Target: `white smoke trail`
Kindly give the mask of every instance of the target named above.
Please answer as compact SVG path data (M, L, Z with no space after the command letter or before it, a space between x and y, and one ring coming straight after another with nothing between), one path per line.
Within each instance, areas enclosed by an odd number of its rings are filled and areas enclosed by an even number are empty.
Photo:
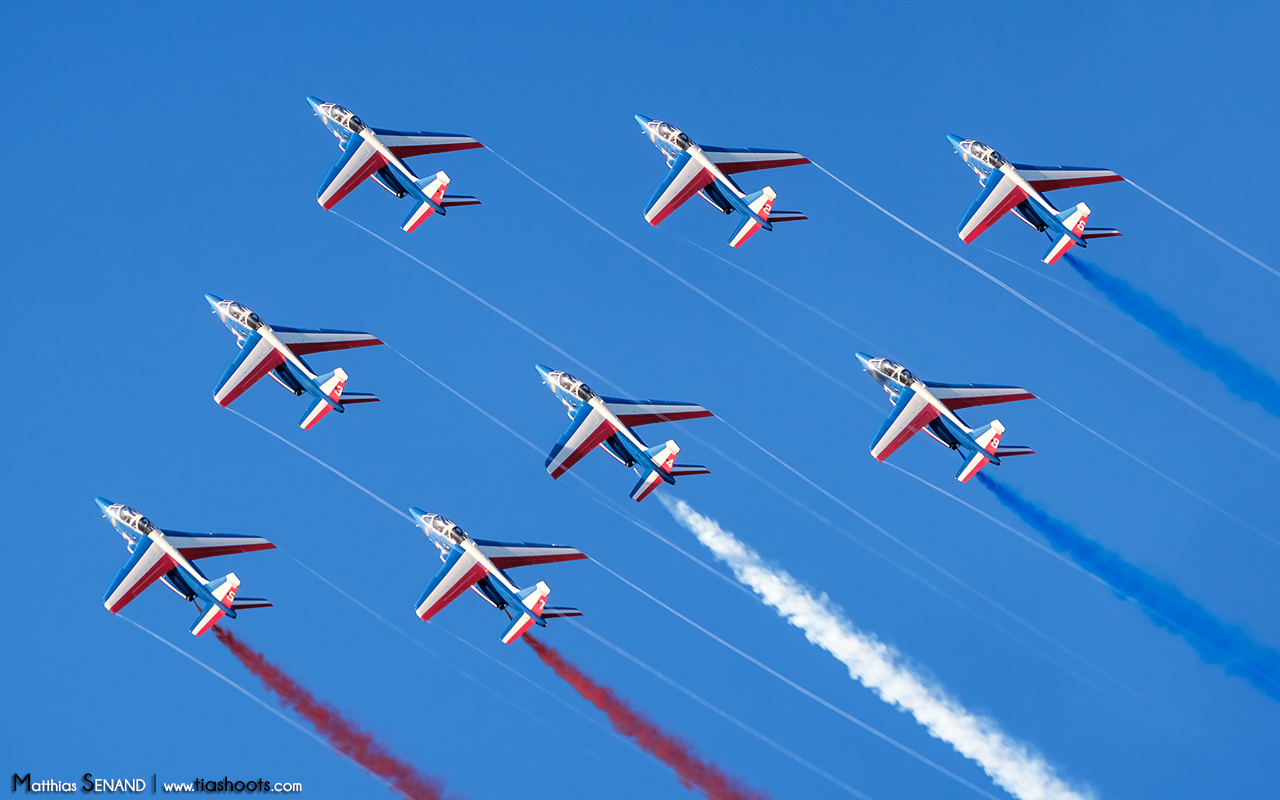
M660 499L673 516L734 571L735 575L792 625L802 630L809 641L828 651L848 668L850 675L891 705L908 712L936 738L941 739L982 768L996 784L1021 800L1080 800L1094 796L1089 791L1075 789L1056 775L1051 765L1025 745L1008 737L993 720L973 714L939 687L928 682L903 663L903 656L871 635L857 630L825 595L815 596L788 573L765 564L758 554L716 523L693 510L687 503L661 495Z

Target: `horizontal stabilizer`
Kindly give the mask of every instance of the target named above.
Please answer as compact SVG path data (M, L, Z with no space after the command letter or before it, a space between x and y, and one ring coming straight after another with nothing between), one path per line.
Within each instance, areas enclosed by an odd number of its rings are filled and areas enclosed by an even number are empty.
M991 456L999 457L997 453L1005 428L998 420L993 420L989 425L982 429L974 439L981 449L973 454L957 474L956 479L961 482L967 482L991 461Z
M482 204L480 200L474 196L452 195L444 195L439 204L446 208L460 206L477 205Z
M1001 446L996 449L995 455L1000 458L1011 456L1026 455L1035 454L1035 451L1025 446Z
M1093 228L1085 227L1081 235L1083 239L1088 240L1098 238L1103 238L1118 237L1122 235L1119 230L1112 228Z
M208 588L217 602L210 604L192 626L190 632L196 636L201 636L217 623L233 606L236 592L240 584L238 577L233 573L229 573L218 581L209 584Z
M669 472L672 477L676 477L696 475L710 474L710 471L706 466L686 464L673 464Z
M771 223L776 222L797 221L810 219L804 213L795 211L784 211L772 209L768 218Z
M578 608L564 607L556 607L544 606L542 614L543 619L574 617L582 616L582 612Z
M343 369L339 368L317 380L322 393L335 403L340 404L343 389L348 379L347 374ZM317 397L311 405L299 424L302 429L309 430L321 419L329 413L333 406L323 398Z
M746 215L728 242L731 247L738 248L756 232L761 229L761 219L767 224L769 220L773 202L776 198L776 193L768 186L760 191L743 199L754 216Z
M444 196L445 190L450 181L446 173L440 171L430 180L424 179L417 182L417 187L423 195L418 204L405 220L401 228L407 232L412 232L428 217L437 211L443 215L445 213L441 202Z
M238 597L231 603L231 608L237 611L247 609L266 608L273 607L273 603L265 598L256 598Z
M365 403L380 402L380 398L373 394L369 393L344 392L340 400L344 406L354 404Z

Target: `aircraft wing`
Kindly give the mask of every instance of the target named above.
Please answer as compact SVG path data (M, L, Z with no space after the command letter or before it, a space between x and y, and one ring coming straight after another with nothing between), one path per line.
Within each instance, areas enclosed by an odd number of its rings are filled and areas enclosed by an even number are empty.
M131 557L115 576L104 597L104 605L113 614L122 609L152 583L175 567L175 561L148 537L142 537L136 543Z
M488 574L486 568L477 562L467 551L460 547L454 547L447 555L443 565L428 584L416 605L416 614L424 620L428 620L443 608Z
M370 142L361 136L351 135L343 145L343 153L324 180L317 195L317 200L324 209L330 210L359 184L385 166L388 162L387 158L376 150Z
M975 384L959 385L925 382L932 394L950 410L1031 399L1036 399L1033 394L1020 387Z
M689 156L687 152L681 152L665 178L658 186L645 209L645 220L655 227L673 211L713 181L713 176Z
M711 146L702 146L702 151L725 175L772 168L800 165L810 163L809 159L796 152L790 151L753 148L727 148Z
M1043 192L1066 188L1121 181L1125 179L1112 170L1086 167L1060 166L1040 166L1021 164L1011 164L1026 181L1039 192Z
M672 401L652 400L629 400L607 397L600 397L606 407L626 425L630 427L660 422L685 420L713 416L712 412L699 405Z
M249 535L208 533L204 534L164 530L163 533L180 553L189 560L222 555L242 553L275 548L274 544L261 537Z
M1017 184L1013 177L1002 171L992 170L982 191L971 205L961 222L958 230L960 237L966 244L971 243L997 220L1029 196L1026 190Z
M214 397L220 406L226 407L252 385L284 362L284 356L261 336L257 331L253 331L245 340L238 355L227 368L215 389Z
M547 471L554 478L559 478L594 448L617 432L617 428L602 414L589 404L583 403L575 414L571 423L551 451L545 463Z
M893 411L880 429L871 446L871 453L878 461L883 461L887 458L916 433L926 426L940 415L939 410L909 387L902 390Z
M486 540L475 539L474 542L482 553L501 569L505 569L522 566L585 559L586 555L577 549L569 546L550 544L541 544L525 542L519 543L509 543Z
M439 133L423 131L407 132L376 128L370 128L383 144L394 154L400 158L429 154L456 151L483 147L482 143L471 137L457 134Z
M273 327L277 337L297 355L301 356L318 352L323 352L384 344L381 340L372 334L363 332L323 329L301 329L285 327Z

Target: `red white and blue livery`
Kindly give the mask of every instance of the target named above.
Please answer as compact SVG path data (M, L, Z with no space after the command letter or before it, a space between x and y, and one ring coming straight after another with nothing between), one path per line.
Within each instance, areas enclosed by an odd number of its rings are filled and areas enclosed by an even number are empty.
M418 616L426 622L469 588L495 607L506 612L512 621L501 639L509 645L534 625L545 627L547 618L582 616L578 609L545 605L551 589L542 581L527 589L519 589L504 571L516 567L585 559L586 555L575 548L563 545L521 542L513 543L474 539L448 518L413 507L410 511L416 524L425 532L430 542L438 548L444 564L426 587L415 608Z
M958 228L958 235L968 245L1006 213L1011 212L1032 227L1048 235L1052 245L1042 259L1045 264L1053 264L1073 246L1087 247L1087 240L1120 236L1120 232L1112 228L1090 228L1085 226L1092 210L1083 202L1061 212L1044 197L1043 192L1120 181L1124 178L1112 170L1086 167L1026 165L1008 162L994 149L978 141L949 135L948 140L956 151L978 176L983 188L964 216Z
M268 375L298 397L308 393L315 399L299 423L304 430L309 430L332 409L342 413L346 405L379 401L375 394L344 392L349 375L341 368L318 376L300 356L316 353L384 344L381 340L366 332L326 329L304 329L270 325L242 304L206 293L206 300L230 331L235 335L240 352L227 368L214 390L214 399L221 407L226 407L261 378Z
M201 558L271 549L276 546L262 537L213 533L201 534L158 529L144 515L129 507L98 496L96 502L113 527L125 540L130 557L111 583L104 598L104 606L114 615L158 579L177 594L196 605L198 615L189 632L200 637L225 616L235 618L238 610L272 606L266 599L237 597L240 581L234 572L211 580L192 562Z
M634 500L640 502L662 483L675 484L675 477L710 473L707 467L674 463L680 449L673 440L649 448L630 428L636 426L660 422L685 420L713 416L712 412L697 404L657 400L629 400L596 395L584 382L568 373L539 364L535 367L553 393L566 407L572 422L552 450L546 461L546 469L552 477L558 479L595 447L600 447L641 477L629 496Z
M359 184L371 177L385 189L398 197L410 196L417 202L402 226L403 231L411 232L434 212L444 216L450 207L480 204L476 197L445 194L451 179L442 170L426 178L419 178L403 161L408 157L484 147L470 136L422 131L400 131L369 127L356 115L342 106L308 97L308 102L327 128L338 140L342 155L326 177L317 195L318 203L329 211Z
M998 419L976 429L971 428L954 413L958 409L1031 399L1036 396L1021 387L977 384L947 384L920 380L905 367L888 359L857 352L857 357L871 377L886 390L894 409L877 434L870 448L872 456L882 462L913 436L922 430L939 442L960 453L965 462L955 478L966 483L988 463L1000 464L1002 457L1033 454L1034 450L1024 447L1000 445L1005 429Z
M729 244L737 248L760 229L772 230L772 222L808 219L803 213L776 210L772 207L777 195L769 186L747 195L730 176L742 172L811 163L797 152L751 148L731 148L697 145L683 132L666 122L641 115L634 115L644 132L666 157L670 172L655 191L644 212L645 220L655 226L696 193L727 216L738 212L744 218L730 237Z

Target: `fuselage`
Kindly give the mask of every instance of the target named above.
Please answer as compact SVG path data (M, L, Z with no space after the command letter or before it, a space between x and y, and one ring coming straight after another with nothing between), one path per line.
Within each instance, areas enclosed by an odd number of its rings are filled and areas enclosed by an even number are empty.
M909 388L918 396L925 400L938 411L939 416L928 424L923 430L936 440L953 450L963 448L971 450L976 446L969 434L970 428L931 392L926 384L920 380L904 366L886 358L874 357L858 352L857 357L871 377L884 388L892 404L896 406L903 390Z
M129 552L133 553L141 538L148 539L172 560L175 567L159 578L172 590L190 601L198 596L210 603L218 602L207 589L208 579L199 569L186 558L150 520L134 509L123 504L111 503L103 498L97 498L97 502L114 529L125 539ZM234 610L228 608L225 613L232 618L236 616Z
M430 541L440 552L443 561L454 550L461 549L470 555L478 564L472 569L483 569L487 574L471 587L494 606L502 610L510 605L520 607L519 589L500 568L495 565L476 545L470 536L456 524L441 515L426 512L414 506L410 510L416 525L422 529ZM545 627L545 621L536 616L535 623Z
M1048 199L1025 180L1012 165L1003 158L998 151L983 143L973 139L963 140L949 134L948 139L964 161L977 175L984 187L994 171L1006 175L1029 196L1013 208L1013 212L1025 223L1041 232L1046 232L1052 225L1047 219L1051 217L1056 221L1059 211ZM1084 240L1072 235L1079 245L1085 245Z
M645 443L607 407L605 403L583 381L564 371L552 370L540 364L537 369L553 393L566 407L571 419L583 405L589 405L603 415L618 431L598 446L627 467L631 467L638 461L647 459ZM675 483L664 474L664 481Z
M726 198L724 192L731 192L740 199L746 196L744 191L703 153L702 149L684 133L670 124L660 120L656 120L637 114L634 118L648 134L655 145L665 156L669 168L673 167L680 154L687 153L713 176L714 180L697 193L705 200L726 215L732 214L737 210Z

